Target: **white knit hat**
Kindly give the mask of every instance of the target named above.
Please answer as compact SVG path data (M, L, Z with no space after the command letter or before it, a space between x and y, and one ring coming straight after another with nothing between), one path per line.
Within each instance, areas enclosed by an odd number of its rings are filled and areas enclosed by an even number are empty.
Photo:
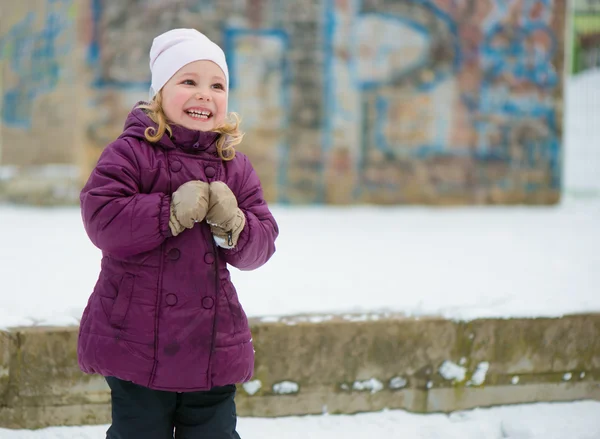
M176 72L184 66L192 62L202 60L208 60L213 62L221 68L225 76L227 91L229 84L229 75L225 55L222 49L203 34L194 29L173 29L154 38L150 53L150 68L152 76L150 94L150 98L154 97Z

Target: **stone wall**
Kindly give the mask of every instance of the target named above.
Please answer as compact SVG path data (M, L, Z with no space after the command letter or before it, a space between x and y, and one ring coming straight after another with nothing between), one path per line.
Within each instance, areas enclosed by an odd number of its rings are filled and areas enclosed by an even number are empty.
M562 95L565 0L391 0L282 2L278 0L243 0L229 3L212 0L139 1L135 0L28 0L3 4L0 31L1 92L4 107L1 136L3 164L25 165L52 162L80 163L84 179L104 146L119 134L126 114L138 99L146 99L149 82L148 51L154 35L174 27L194 27L208 34L225 49L231 69L231 108L241 113L248 137L241 149L249 154L261 178L268 200L286 203L427 203L436 204L475 203L557 203L561 184Z
M251 321L256 353L255 375L252 381L239 388L237 403L240 416L278 416L329 413L352 413L397 408L419 413L444 412L503 404L592 399L600 400L600 313L559 318L521 319L484 319L467 322L455 322L437 318L410 319L393 315L321 317L316 316L284 318L277 322ZM8 332L0 332L0 427L17 428L34 428L52 425L71 425L109 423L110 418L110 394L102 377L83 375L78 369L76 355L77 327L65 328L16 328Z

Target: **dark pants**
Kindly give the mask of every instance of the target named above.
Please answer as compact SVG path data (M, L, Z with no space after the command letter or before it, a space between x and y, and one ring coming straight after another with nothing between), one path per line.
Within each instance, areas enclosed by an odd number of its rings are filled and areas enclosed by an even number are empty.
M112 424L107 432L107 439L188 439L241 439L236 430L236 412L234 399L236 389L234 385L214 388L209 391L181 393L154 390L112 377L105 378L111 390L112 408Z

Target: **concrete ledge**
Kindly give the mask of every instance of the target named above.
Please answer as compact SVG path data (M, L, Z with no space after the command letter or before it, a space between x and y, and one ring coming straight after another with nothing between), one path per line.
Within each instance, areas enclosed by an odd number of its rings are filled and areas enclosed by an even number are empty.
M9 376L10 352L11 343L10 336L8 333L0 331L0 408L7 405L6 397L8 388Z
M421 413L451 411L502 404L600 399L600 313L551 319L483 319L470 322L455 322L437 318L410 319L395 315L285 318L277 322L251 321L256 351L256 373L253 381L240 387L237 401L239 414L243 416L279 416L324 413L350 413L398 408ZM17 428L35 428L53 425L72 425L108 423L110 419L109 391L101 377L85 375L78 370L76 356L77 327L47 328L15 328L0 334L0 427Z
M14 167L8 166L0 166L0 202L32 206L79 206L79 195L82 185L80 171L77 166L68 164L46 164L48 165Z

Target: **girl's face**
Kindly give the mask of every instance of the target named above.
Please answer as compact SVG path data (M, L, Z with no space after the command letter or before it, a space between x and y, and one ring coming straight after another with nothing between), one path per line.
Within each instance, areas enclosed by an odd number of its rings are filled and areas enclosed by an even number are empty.
M212 131L224 122L226 116L228 92L226 88L225 75L219 66L211 61L201 60L187 64L174 74L162 89L162 108L169 121L192 130L203 131Z

